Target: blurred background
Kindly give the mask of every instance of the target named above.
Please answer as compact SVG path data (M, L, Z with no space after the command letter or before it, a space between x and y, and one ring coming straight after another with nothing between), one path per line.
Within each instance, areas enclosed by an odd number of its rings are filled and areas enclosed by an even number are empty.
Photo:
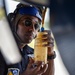
M62 59L65 66L69 72L70 75L75 75L75 0L51 0L50 7L50 18L51 28L53 32L55 38L58 48L60 54Z

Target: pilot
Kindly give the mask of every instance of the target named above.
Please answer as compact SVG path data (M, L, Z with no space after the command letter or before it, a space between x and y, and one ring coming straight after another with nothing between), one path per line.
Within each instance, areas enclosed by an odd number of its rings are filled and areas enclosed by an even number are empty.
M51 31L50 30L46 30L44 31L48 33L49 34L44 34L42 38L46 38L41 40L44 42L48 42L47 44L43 44L44 47L48 47L48 63L46 64L42 63L44 62L38 61L35 63L33 59L27 55L32 54L34 53L34 49L28 46L28 44L32 42L32 40L36 38L37 34L37 32L39 32L42 20L42 13L43 7L41 6L32 5L28 5L20 3L19 3L13 13L9 13L8 18L11 24L10 26L11 28L16 41L19 48L19 50L22 56L22 61L18 63L10 65L7 65L4 60L1 54L0 55L0 75L10 75L14 74L12 75L17 75L17 73L21 75L54 75L54 65L55 51L53 50L54 46L54 40L51 35Z

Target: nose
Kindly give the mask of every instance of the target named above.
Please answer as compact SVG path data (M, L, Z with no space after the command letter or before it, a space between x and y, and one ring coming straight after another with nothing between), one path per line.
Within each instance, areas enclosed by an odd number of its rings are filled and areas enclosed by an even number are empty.
M30 25L29 31L30 31L34 32L35 30L35 28L33 24L31 27Z

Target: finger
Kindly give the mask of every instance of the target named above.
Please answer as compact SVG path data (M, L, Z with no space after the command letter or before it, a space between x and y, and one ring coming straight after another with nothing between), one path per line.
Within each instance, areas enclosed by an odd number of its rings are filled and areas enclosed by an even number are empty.
M52 43L48 42L47 44L45 43L42 45L45 47L54 47L54 43Z
M43 36L45 37L47 36L52 37L52 34L50 30L45 30L46 33L48 33Z
M50 36L51 34L51 30L44 30L44 32L47 32Z
M54 39L52 37L48 38L50 37L43 39L42 38L42 42L49 42L54 43Z
M45 73L46 72L48 68L48 64L45 64L44 67L41 68L41 71Z
M38 70L38 74L42 74L46 72L48 68L48 64L46 64L42 67L41 68L39 72Z
M42 36L42 40L53 41L54 41L54 39L51 35L47 34L46 34Z
M37 69L36 67L35 71L38 72L44 63L40 61L37 63Z

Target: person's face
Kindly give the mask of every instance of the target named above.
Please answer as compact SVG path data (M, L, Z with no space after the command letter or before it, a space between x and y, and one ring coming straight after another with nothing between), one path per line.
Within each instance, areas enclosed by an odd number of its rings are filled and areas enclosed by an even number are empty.
M31 42L36 36L38 31L40 28L40 24L38 23L40 23L39 19L33 16L30 16L26 15L22 17L19 21L17 31L18 36L20 37L23 42L23 43L27 44Z

